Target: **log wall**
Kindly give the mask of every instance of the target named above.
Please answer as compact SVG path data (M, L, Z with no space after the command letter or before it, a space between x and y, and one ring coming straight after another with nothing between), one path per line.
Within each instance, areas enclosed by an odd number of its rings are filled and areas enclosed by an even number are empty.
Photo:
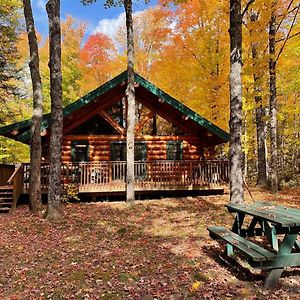
M204 144L200 138L195 136L137 136L135 141L143 141L147 143L147 161L160 160L167 160L167 141L182 141L183 160L200 160L203 156L205 154L206 159L214 159L214 147L209 145ZM75 141L88 141L89 147L89 161L110 161L111 142L116 141L126 141L126 137L114 136L83 136L67 135L63 137L62 156L62 162L71 162L72 160L71 156L72 142Z

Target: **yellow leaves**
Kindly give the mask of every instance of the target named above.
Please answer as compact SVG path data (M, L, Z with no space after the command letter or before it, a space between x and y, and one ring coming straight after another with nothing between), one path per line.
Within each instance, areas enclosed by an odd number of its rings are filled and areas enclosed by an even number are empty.
M196 281L192 284L191 291L195 291L199 290L199 289L201 285L202 283L203 285L203 282L197 281Z

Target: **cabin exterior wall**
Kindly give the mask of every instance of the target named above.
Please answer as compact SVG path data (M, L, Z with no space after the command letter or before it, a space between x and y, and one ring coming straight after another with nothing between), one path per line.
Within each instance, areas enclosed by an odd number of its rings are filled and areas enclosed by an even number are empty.
M179 142L182 149L182 153L181 160L197 160L208 159L210 160L215 158L215 153L214 146L205 144L202 139L196 136L137 136L135 139L136 142L141 142L145 143L146 151L146 161L163 160L167 160L167 148L168 143ZM62 156L62 162L73 162L72 153L74 146L77 142L82 143L86 143L88 148L88 161L92 162L103 161L108 161L112 160L111 155L111 144L117 142L126 142L126 137L117 135L111 136L102 136L66 135L63 137Z

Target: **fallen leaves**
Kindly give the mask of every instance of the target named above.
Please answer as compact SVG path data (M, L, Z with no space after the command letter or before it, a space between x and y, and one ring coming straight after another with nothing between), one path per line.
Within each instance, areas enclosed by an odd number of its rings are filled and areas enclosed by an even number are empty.
M284 285L275 296L263 290L261 277L253 275L250 279L245 275L220 261L221 250L208 235L206 227L211 224L231 225L232 221L224 206L228 199L228 195L223 196L201 197L138 202L134 209L128 209L124 203L80 203L72 205L65 205L65 219L54 224L32 215L28 211L27 207L19 207L15 215L0 215L0 299L142 299L146 300L163 299L256 299L261 298L286 299L287 293L291 299L296 299L300 289L297 275L284 277L280 283Z

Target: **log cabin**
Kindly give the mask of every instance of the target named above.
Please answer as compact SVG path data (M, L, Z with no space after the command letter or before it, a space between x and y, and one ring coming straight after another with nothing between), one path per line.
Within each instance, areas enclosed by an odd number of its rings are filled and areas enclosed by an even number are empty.
M135 80L136 114L135 139L135 175L136 181L135 188L137 192L156 191L179 191L213 189L222 190L222 186L228 182L228 161L215 160L215 147L228 141L230 135L136 73ZM127 107L125 95L127 75L126 71L64 108L62 158L62 181L65 186L72 184L77 186L79 193L89 193L95 195L103 193L119 193L125 191L126 164L126 113ZM29 163L24 163L13 170L9 167L11 175L0 178L2 189L8 187L16 198L23 193L28 193L29 171ZM51 127L51 117L49 113L43 116L41 133L43 158L42 173L43 192L47 193L48 175L49 143ZM30 130L31 120L26 120L0 128L0 135L25 143L30 144Z

